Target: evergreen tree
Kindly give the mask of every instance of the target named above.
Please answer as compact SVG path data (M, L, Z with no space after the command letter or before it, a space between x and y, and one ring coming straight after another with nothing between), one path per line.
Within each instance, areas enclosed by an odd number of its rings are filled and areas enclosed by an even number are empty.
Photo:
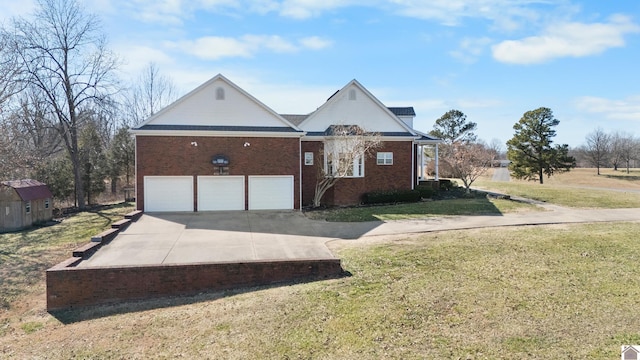
M560 173L568 171L576 166L575 158L568 155L569 149L567 144L553 146L552 138L556 136L554 128L560 123L553 115L552 109L542 107L535 110L527 111L519 121L514 126L515 134L507 143L508 150L507 155L511 163L509 167L513 176L519 179L537 180L543 185L543 175L551 176L555 173Z

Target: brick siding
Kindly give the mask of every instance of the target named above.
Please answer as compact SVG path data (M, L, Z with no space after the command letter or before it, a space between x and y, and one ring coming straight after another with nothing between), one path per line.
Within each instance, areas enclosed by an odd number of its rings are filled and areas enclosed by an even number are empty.
M197 189L195 177L200 176L212 175L216 169L211 163L212 158L219 153L227 156L230 162L229 167L229 175L294 175L294 208L298 209L300 202L299 196L300 180L299 173L300 167L299 138L225 137L179 136L138 136L136 140L137 166L136 180L137 188L136 200L138 209L144 210L144 176L174 176L187 175L194 176L194 208L197 209ZM248 181L245 181L245 208L248 208ZM247 141L251 146L243 146ZM192 142L198 143L193 147Z
M348 205L359 204L364 193L373 191L401 189L411 189L413 181L412 170L416 160L412 161L412 141L399 141L393 142L389 141L382 144L380 148L376 149L373 154L365 159L365 178L345 178L338 181L334 187L328 190L323 198L323 203L330 205ZM315 159L313 166L303 166L302 176L303 180L303 207L312 204L315 191L315 185L317 178L317 166L323 166L323 162L318 160L318 154L322 146L322 142L311 141L307 142L302 141L302 152L313 152ZM393 165L376 165L376 152L393 152Z

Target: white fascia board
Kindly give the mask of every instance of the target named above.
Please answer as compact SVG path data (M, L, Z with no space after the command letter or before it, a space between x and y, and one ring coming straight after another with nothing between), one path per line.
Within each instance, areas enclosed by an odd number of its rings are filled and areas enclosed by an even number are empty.
M398 136L383 136L379 139L384 142L391 141L415 141L415 138L406 136L402 137ZM324 141L330 139L334 139L337 137L325 136L303 136L300 141Z
M249 132L227 131L213 131L191 130L174 130L169 132L161 130L130 130L131 133L137 136L195 136L218 137L259 137L294 138L302 138L307 133L293 133L271 132Z

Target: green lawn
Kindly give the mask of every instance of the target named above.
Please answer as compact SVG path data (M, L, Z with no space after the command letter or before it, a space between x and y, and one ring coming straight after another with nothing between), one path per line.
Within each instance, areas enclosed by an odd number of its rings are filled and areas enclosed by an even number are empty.
M15 316L0 335L0 357L30 358L45 355L51 359L190 358L260 359L470 359L525 358L551 359L580 358L619 359L620 344L640 344L640 269L637 265L640 254L637 237L640 232L640 223L615 223L503 228L433 233L369 245L364 241L345 241L334 244L345 268L352 276L334 280L221 294L203 294L193 297L157 300L77 310L75 316L86 320L64 325L48 315L40 313Z
M323 219L329 221L341 221L348 222L402 220L441 216L466 215L481 215L500 214L518 211L538 211L542 210L538 206L502 199L489 199L485 197L469 198L452 199L390 205L355 207L308 211L304 214L313 219Z

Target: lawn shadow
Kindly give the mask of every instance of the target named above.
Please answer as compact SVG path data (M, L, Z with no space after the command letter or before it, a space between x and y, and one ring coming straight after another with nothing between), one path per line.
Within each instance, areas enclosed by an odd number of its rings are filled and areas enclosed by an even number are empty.
M301 279L273 284L219 291L203 292L192 295L173 296L133 300L129 300L119 303L111 303L79 307L70 309L50 311L48 313L65 325L117 315L188 305L217 300L242 294L255 292L263 290L327 280L346 278L353 276L350 272L345 270L338 276L322 279Z
M640 181L640 176L630 175L615 175L605 174L604 177L613 179L631 181Z

